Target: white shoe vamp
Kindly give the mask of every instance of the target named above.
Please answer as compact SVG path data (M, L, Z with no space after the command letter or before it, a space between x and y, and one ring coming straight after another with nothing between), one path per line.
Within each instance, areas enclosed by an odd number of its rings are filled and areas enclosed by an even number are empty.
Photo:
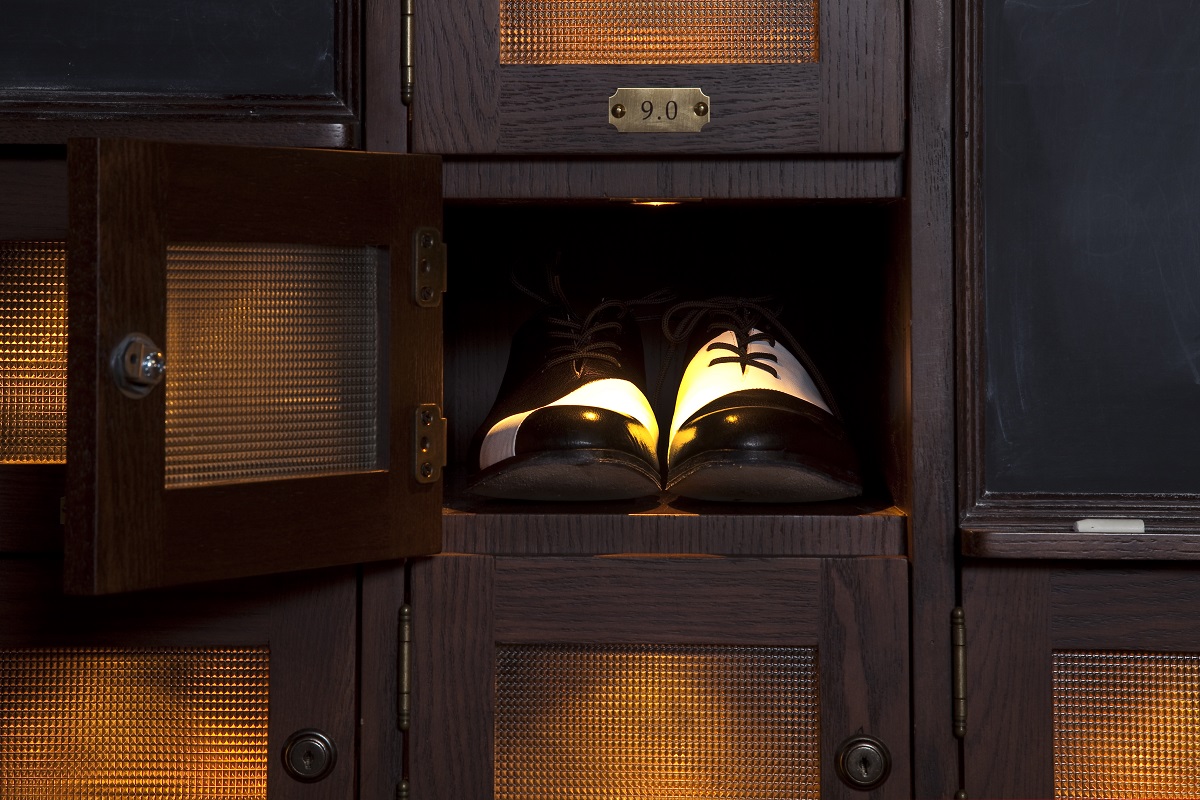
M607 409L637 420L650 432L653 442L658 440L658 425L650 403L640 389L629 381L611 378L591 382L555 401L539 408L555 406L585 406ZM480 453L480 470L516 455L516 440L521 425L528 416L538 409L531 410L507 417L494 425L485 436Z
M782 392L805 400L825 410L830 410L809 373L793 354L783 346L765 341L750 342L747 353L766 353L774 355L778 361L762 360L763 365L771 367L778 375L752 365L744 369L740 363L730 362L709 365L715 359L734 354L728 349L707 350L714 343L724 343L736 347L736 336L729 330L713 339L693 357L686 368L680 384L670 430L670 441L690 417L710 402L733 392L754 389L768 389ZM752 329L751 334L760 333Z

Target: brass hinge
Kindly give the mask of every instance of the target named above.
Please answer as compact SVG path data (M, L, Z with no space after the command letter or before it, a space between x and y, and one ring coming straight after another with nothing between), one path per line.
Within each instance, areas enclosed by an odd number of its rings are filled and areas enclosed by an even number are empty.
M446 249L441 239L440 231L434 228L422 227L417 230L414 241L413 276L414 301L419 307L428 308L439 306L447 287L446 264Z
M952 711L954 736L961 739L965 737L967 720L966 637L966 628L964 610L960 607L955 607L952 613L951 627L952 661Z
M413 63L414 41L414 0L402 0L401 24L401 99L404 106L409 106L412 102L414 91L414 68Z
M408 732L411 715L411 662L412 622L411 607L406 604L399 609L398 635L397 690L397 723L399 730Z
M441 476L442 468L446 465L447 439L447 421L442 415L440 407L435 404L423 404L416 409L414 420L413 457L414 478L420 483L427 484L437 482Z

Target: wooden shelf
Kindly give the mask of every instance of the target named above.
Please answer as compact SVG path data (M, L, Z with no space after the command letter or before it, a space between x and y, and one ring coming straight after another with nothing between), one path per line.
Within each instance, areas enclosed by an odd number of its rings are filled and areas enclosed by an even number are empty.
M660 498L599 504L539 504L461 499L451 501L443 511L443 552L506 555L570 555L668 554L811 557L906 556L908 519L899 509L886 503L865 502L773 506L700 503L668 495Z
M1200 531L1164 531L1141 533L1101 533L1065 531L989 530L963 530L961 551L964 556L976 558L1018 559L1111 560L1200 560Z

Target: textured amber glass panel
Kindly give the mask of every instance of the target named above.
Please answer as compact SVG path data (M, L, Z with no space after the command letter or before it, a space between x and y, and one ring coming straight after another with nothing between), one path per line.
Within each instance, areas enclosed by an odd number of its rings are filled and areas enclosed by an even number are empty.
M124 800L131 797L173 800L242 800L267 797L269 655L265 649L160 649L132 650L82 649L0 649L0 797L27 800Z
M1200 798L1200 654L1059 651L1054 654L1053 707L1055 794L1063 798Z
M816 798L819 794L819 732L816 652L814 648L614 645L499 645L497 653L495 720L495 797L499 800L536 800L567 797L670 798Z
M370 470L378 467L380 398L378 285L387 250L371 247L322 247L279 245L213 245L183 244L169 246L167 261L166 487L266 480Z
M500 0L500 64L512 65L593 64L733 64L810 63L818 61L818 0Z
M66 249L61 242L2 242L0 246L0 463L61 463L66 461L66 380L67 356L66 303Z

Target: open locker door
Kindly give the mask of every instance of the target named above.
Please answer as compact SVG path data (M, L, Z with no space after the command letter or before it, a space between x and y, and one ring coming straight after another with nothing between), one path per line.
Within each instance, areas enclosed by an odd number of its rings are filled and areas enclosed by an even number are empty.
M349 152L186 145L118 140L77 140L69 144L70 226L68 241L68 466L65 517L65 584L69 592L98 594L427 554L440 547L441 467L443 462L441 294L444 290L439 159L432 157Z

